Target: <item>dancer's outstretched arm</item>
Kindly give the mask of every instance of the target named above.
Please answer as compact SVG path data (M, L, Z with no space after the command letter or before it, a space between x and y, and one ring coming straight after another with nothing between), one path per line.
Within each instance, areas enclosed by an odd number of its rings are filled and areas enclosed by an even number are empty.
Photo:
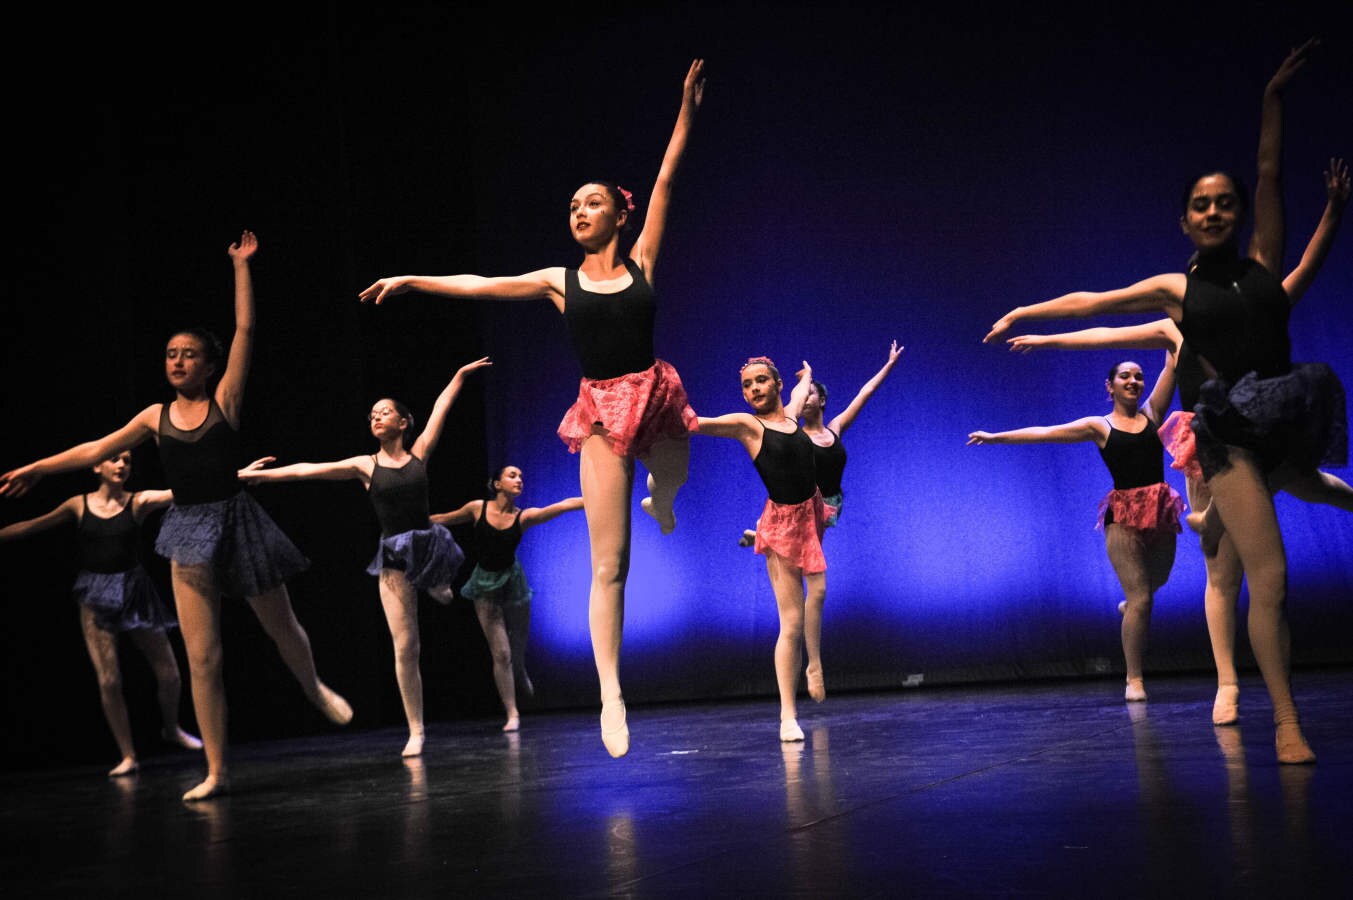
M1080 350L1121 349L1158 349L1177 350L1182 343L1182 336L1174 322L1168 318L1153 322L1130 326L1100 327L1046 335L1023 335L1006 339L1011 351L1025 353L1045 349Z
M985 344L999 341L1018 321L1033 319L1077 318L1099 315L1160 311L1165 313L1176 322L1182 315L1182 303L1187 277L1181 273L1169 273L1151 277L1125 288L1103 292L1076 292L1028 306L1016 307L996 321L984 339Z
M237 472L239 480L246 484L308 480L361 480L365 484L369 484L373 468L372 456L357 456L342 460L322 463L297 463L271 469L263 468L276 460L275 456L266 456L252 462Z
M883 366L870 380L865 383L850 404L839 414L831 420L827 427L841 436L853 423L864 406L886 379L899 359L904 348L894 340L891 344L888 360Z
M812 369L807 361L803 361L801 369L796 373L799 379L791 391L790 398L784 409L785 415L797 422L811 389L812 381Z
M18 540L56 528L66 524L78 521L81 497L77 495L69 498L49 512L35 518L13 523L0 529L0 543Z
M435 451L449 410L460 393L467 375L479 369L492 365L488 356L460 367L436 400L429 416L427 424L410 449L411 454L425 461Z
M1263 96L1257 166L1257 179L1254 197L1253 230L1248 255L1275 274L1281 271L1285 237L1281 176L1282 160L1283 94L1292 78L1305 64L1310 54L1320 43L1312 38L1299 47L1292 49L1267 84Z
M475 513L484 501L480 499L474 499L466 503L458 509L444 513L432 514L429 520L435 524L439 524L447 527L473 523L477 520Z
M1163 421L1174 393L1176 382L1176 353L1171 349L1166 355L1166 362L1150 394L1141 407L1141 411L1157 426Z
M1323 264L1337 232L1350 195L1350 173L1344 160L1331 158L1329 168L1324 174L1327 196L1327 203L1317 227L1308 244L1298 265L1284 280L1283 285L1293 306L1299 301Z
M969 434L968 445L999 444L1057 443L1095 442L1102 447L1108 436L1108 430L1103 418L1097 416L1083 418L1057 426L1038 426L994 433L982 431L975 431Z
M547 298L562 312L564 300L564 267L551 267L516 276L487 277L467 274L444 276L405 275L382 278L358 294L361 301L379 304L391 296L411 292L420 292L449 298L491 300L531 300Z
M520 523L523 531L531 527L542 524L565 513L583 509L583 498L579 496L566 499L544 507L531 507L523 510L520 519Z
M93 467L101 461L133 448L153 436L158 425L162 404L154 404L145 409L120 429L99 439L87 442L0 475L0 497L21 497L46 475Z
M173 503L173 493L169 490L144 490L136 492L133 496L133 518L140 523L150 513L166 508Z
M675 126L664 155L649 203L643 228L630 251L630 256L639 266L650 284L654 284L654 273L665 228L672 190L696 115L702 102L705 83L703 76L703 59L697 59L692 62L684 81L682 100Z
M255 308L250 261L259 248L257 238L251 231L245 230L237 243L232 243L228 249L234 268L235 291L234 298L235 328L227 358L226 369L216 387L215 399L231 425L238 430L244 391L251 364L254 339Z

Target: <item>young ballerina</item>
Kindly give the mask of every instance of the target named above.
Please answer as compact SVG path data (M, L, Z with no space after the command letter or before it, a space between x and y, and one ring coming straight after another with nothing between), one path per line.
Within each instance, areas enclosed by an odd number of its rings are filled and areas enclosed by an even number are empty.
M1087 417L1058 426L1026 428L995 433L976 431L969 435L968 445L999 444L1094 442L1112 476L1113 487L1100 506L1100 524L1105 533L1106 551L1126 597L1117 607L1122 615L1121 636L1126 672L1125 701L1145 701L1143 662L1154 595L1167 581L1174 562L1183 501L1163 479L1163 449L1156 430L1174 391L1173 353L1145 403L1141 403L1144 384L1142 369L1134 362L1121 362L1112 368L1105 383L1114 410L1108 415Z
M825 504L834 510L826 522L828 528L835 526L843 508L843 492L841 481L847 459L843 441L844 433L853 423L865 405L890 374L904 348L892 341L888 360L878 372L865 383L848 406L828 423L824 425L824 411L827 399L827 390L821 381L812 381L801 412L802 428L814 445L816 482ZM751 546L755 540L755 529L744 530L740 545Z
M1286 617L1287 568L1285 551L1268 482L1269 474L1285 463L1299 471L1347 461L1347 428L1343 390L1332 370L1323 364L1292 365L1287 324L1291 305L1276 274L1283 255L1284 232L1280 178L1283 91L1315 45L1313 40L1292 51L1266 86L1263 100L1253 232L1246 257L1239 257L1239 232L1249 208L1237 178L1222 172L1208 173L1189 182L1180 226L1198 251L1198 265L1188 276L1166 273L1123 289L1099 293L1081 292L1013 310L996 322L986 340L998 340L1019 320L1158 310L1170 317L1210 378L1201 387L1192 427L1202 474L1250 588L1249 632L1251 644L1274 707L1276 757L1282 763L1311 763L1316 758L1302 734L1290 684L1290 634Z
M171 560L174 595L189 662L193 700L205 747L207 778L184 794L185 801L202 800L228 791L226 707L219 616L222 596L245 597L308 699L333 722L344 725L352 719L351 706L318 678L307 634L295 617L284 580L308 567L308 562L251 496L241 490L237 477L238 426L254 339L254 300L249 261L259 247L255 236L247 230L229 249L235 276L235 331L223 372L214 390L209 385L221 369L223 352L214 335L197 329L172 334L166 349L165 372L176 399L149 406L118 431L0 475L0 496L20 496L46 475L83 468L154 438L175 500L162 522L155 550Z
M811 370L806 361L788 407L781 402L782 380L771 359L756 356L745 363L740 372L743 397L753 411L699 418L700 434L737 439L747 451L770 495L756 527L755 550L766 556L767 569L777 604L780 626L774 656L781 711L780 739L784 742L803 741L804 734L797 722L796 700L801 644L806 648L808 658L807 677L810 695L819 702L826 698L821 663L821 613L825 600L825 563L820 540L831 509L825 505L815 482L813 443L796 421L811 384Z
M303 480L359 480L368 492L381 527L381 539L367 572L378 577L380 598L394 646L396 676L410 733L402 754L405 758L421 755L424 743L423 688L419 664L421 648L417 609L418 591L426 591L441 603L449 603L454 595L450 584L465 557L444 526L430 522L426 463L438 445L448 412L461 391L466 375L491 364L487 357L460 367L436 400L423 432L406 448L407 435L416 427L416 419L405 405L388 397L377 401L369 414L370 431L380 444L379 452L326 463L298 463L271 469L261 468L276 459L267 456L239 471L239 479L246 484Z
M528 697L535 693L525 668L525 650L530 618L530 604L533 594L515 554L525 531L567 512L583 509L583 497L572 497L544 507L520 509L516 505L524 487L521 469L510 465L499 468L488 480L489 498L469 501L457 510L432 516L432 521L447 526L473 523L476 564L460 593L472 601L492 656L494 681L506 713L503 732L516 732L521 725L515 692L519 686Z
M134 774L139 768L122 684L117 645L117 634L126 633L144 656L156 678L163 739L184 749L201 750L202 742L179 726L180 672L166 633L178 623L140 563L140 526L147 516L173 502L170 491L128 491L125 485L131 474L131 453L123 451L92 467L100 486L93 492L71 497L47 514L0 528L0 544L74 523L80 568L72 592L80 608L80 620L86 646L98 680L103 713L123 758L108 774L113 777Z
M585 183L571 199L569 220L572 236L585 252L579 269L548 268L515 277L445 276L400 276L380 279L359 294L362 300L378 302L411 290L454 298L501 300L549 299L564 317L583 374L578 399L559 425L558 434L572 452L580 452L580 477L592 555L589 621L602 705L600 724L603 744L613 757L623 756L629 749L629 729L618 675L631 535L631 502L635 458L646 466L648 495L640 505L668 534L676 527L673 500L687 477L690 434L697 420L675 368L653 355L654 275L674 182L704 92L703 60L696 59L685 77L680 112L655 182L644 227L627 255L621 252L620 237L635 211L630 192L606 182Z
M1196 444L1190 425L1205 375L1171 318L1140 325L1094 328L1061 334L1017 336L1007 341L1013 351L1028 352L1040 349L1146 349L1163 347L1175 351L1179 361L1176 370L1181 409L1171 413L1160 428L1161 439L1173 459L1171 466L1185 473L1188 498L1193 511L1185 518L1204 535L1206 581L1205 612L1218 681L1212 714L1213 725L1232 725L1238 721L1239 686L1235 660L1236 613L1242 578L1240 562L1229 539L1209 520L1219 520L1196 457ZM1332 159L1324 175L1328 203L1298 266L1282 281L1292 307L1302 298L1328 253L1350 195L1350 175L1344 160ZM1306 502L1327 504L1353 512L1353 489L1334 475L1314 469L1303 472L1290 472L1280 488ZM1270 488L1278 488L1278 472L1270 476Z

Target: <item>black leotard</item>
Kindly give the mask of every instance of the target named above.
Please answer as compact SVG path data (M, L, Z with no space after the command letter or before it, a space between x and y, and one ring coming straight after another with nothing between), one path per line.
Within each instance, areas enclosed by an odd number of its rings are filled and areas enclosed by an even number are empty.
M1155 423L1148 418L1144 430L1136 433L1125 431L1117 428L1105 417L1109 427L1109 435L1104 447L1098 450L1113 478L1114 490L1126 490L1154 485L1164 481L1162 446Z
M847 459L842 440L839 435L827 428L834 438L832 445L823 446L813 442L816 483L824 498L842 494L841 480Z
M510 568L515 558L515 552L522 539L522 529L520 523L521 510L518 510L510 526L506 529L499 529L489 524L487 516L487 506L488 500L484 500L481 509L481 514L475 524L474 533L478 566L486 572L501 572Z
M1233 384L1252 370L1262 379L1285 374L1291 369L1288 329L1290 302L1280 280L1259 263L1247 259L1204 260L1188 275L1179 330L1193 352L1204 359L1225 382Z
M237 471L239 452L238 435L217 403L212 398L206 417L198 427L185 431L174 426L170 418L170 403L163 403L158 428L159 452L167 482L174 495L175 505L188 505L218 502L231 498L240 492Z
M110 517L101 517L91 513L87 494L82 497L84 507L77 533L77 545L80 570L105 574L125 572L137 566L140 560L138 527L132 511L134 495L130 496L120 512Z
M654 366L653 334L656 311L655 294L637 264L627 257L624 263L632 278L631 285L617 293L593 293L580 286L578 270L568 269L565 273L565 301L564 314L573 347L585 377L594 380L612 379L629 373L644 371Z
M815 475L813 442L797 425L793 432L785 433L770 429L761 421L763 430L762 445L754 460L754 464L773 502L786 505L795 505L811 498L817 490Z
M373 455L374 466L369 489L369 498L375 510L384 537L430 528L427 473L423 461L414 455L403 467L382 467Z

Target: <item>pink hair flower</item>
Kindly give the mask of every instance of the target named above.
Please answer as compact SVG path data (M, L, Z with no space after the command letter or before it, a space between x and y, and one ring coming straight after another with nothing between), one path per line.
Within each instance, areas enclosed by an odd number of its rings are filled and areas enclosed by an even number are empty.
M618 191L623 196L626 203L627 211L632 211L635 209L635 205L633 201L633 194L629 191L618 185L616 185Z

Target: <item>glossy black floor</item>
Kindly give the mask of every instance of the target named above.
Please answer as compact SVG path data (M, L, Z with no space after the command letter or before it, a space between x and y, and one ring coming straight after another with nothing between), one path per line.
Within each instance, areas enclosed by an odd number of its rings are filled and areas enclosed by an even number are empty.
M631 709L632 751L612 761L599 743L595 714L572 713L529 716L520 734L503 735L488 721L434 725L422 760L401 761L402 733L387 731L241 746L233 752L233 795L189 806L177 798L201 776L200 762L185 754L156 755L132 778L111 780L93 769L10 775L3 778L3 895L260 897L303 892L332 897L623 896L855 897L956 896L1353 897L1353 670L1298 672L1297 686L1308 738L1321 759L1312 767L1277 766L1265 693L1255 678L1243 682L1240 727L1211 727L1212 686L1206 678L1152 679L1148 704L1123 704L1120 686L1104 680L836 696L800 709L806 743L780 745L773 700Z

